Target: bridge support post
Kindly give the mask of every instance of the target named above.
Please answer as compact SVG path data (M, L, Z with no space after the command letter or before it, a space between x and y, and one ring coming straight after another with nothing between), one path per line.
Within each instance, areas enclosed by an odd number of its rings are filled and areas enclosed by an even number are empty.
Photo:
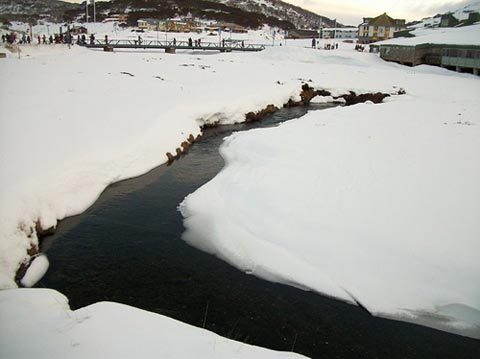
M114 47L106 46L103 48L104 52L113 52L114 49L112 48Z
M174 54L176 53L176 49L174 48L165 48L165 53Z

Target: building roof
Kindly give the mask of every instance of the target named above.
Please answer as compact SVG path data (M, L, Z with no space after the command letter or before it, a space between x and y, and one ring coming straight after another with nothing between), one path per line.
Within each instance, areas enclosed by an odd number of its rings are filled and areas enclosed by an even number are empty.
M396 21L385 13L374 18L369 21L369 26L386 26L395 27L396 25Z
M480 46L480 24L455 28L422 28L414 30L412 33L416 37L404 38L396 38L380 42L379 45L394 45L413 46L425 44L448 45L454 45Z

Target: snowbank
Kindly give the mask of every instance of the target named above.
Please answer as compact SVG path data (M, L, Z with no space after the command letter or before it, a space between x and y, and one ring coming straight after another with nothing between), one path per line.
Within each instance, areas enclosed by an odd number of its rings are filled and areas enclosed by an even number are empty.
M298 354L272 351L227 339L206 330L194 327L166 317L117 303L107 302L98 303L74 311L70 310L67 299L56 291L44 289L17 289L0 291L0 316L2 320L0 327L0 346L1 356L5 358L121 358L170 358L174 359L207 358L306 358Z
M480 290L476 284L480 271L478 259L480 231L480 192L477 185L480 178L480 125L472 109L460 115L450 105L425 100L393 101L383 105L358 105L353 107L311 113L300 120L290 122L274 129L250 131L233 135L227 139L221 151L227 165L217 177L186 198L181 207L187 230L184 237L189 243L214 254L245 271L269 280L291 284L334 296L352 302L358 300L373 314L414 320L421 312L438 316L429 325L480 337ZM478 314L474 323L465 322L453 312L443 319L440 312L445 305L464 304ZM435 110L435 116L427 116Z
M194 52L182 52L175 55L144 51L107 53L75 47L69 49L63 45L40 45L22 46L21 56L11 55L0 63L0 75L5 85L0 90L0 167L0 181L0 288L15 287L13 279L20 262L27 261L27 250L38 243L35 229L37 222L44 229L56 226L57 220L82 212L94 202L106 186L119 180L139 175L167 161L166 152L173 153L191 134L195 137L201 132L200 125L215 123L230 123L243 121L247 112L264 109L269 103L280 107L291 98L298 99L302 82L318 80L318 85L331 91L333 95L353 90L357 92L368 91L396 92L392 85L399 85L385 77L372 82L362 68L368 68L372 61L378 65L380 73L389 67L376 57L356 54L351 47L329 52L302 48L307 42L288 40L291 46L270 48L260 53L252 54L241 53L200 55Z
M314 115L278 129L234 136L223 150L229 165L220 176L186 201L183 207L191 243L202 247L255 274L352 300L348 290L374 312L389 315L460 303L478 311L478 292L470 280L480 273L471 258L479 246L470 239L478 233L478 189L471 184L478 181L478 128L477 123L479 83L474 77L425 66L407 68L380 60L376 55L354 52L353 45L341 43L338 51L312 50L308 41L287 40L287 46L275 47L253 54L208 54L184 51L173 55L144 51L106 53L59 46L23 46L20 57L10 56L1 62L0 121L0 288L15 287L14 276L21 262L27 260L27 250L38 245L36 223L45 229L56 225L58 220L84 211L110 183L141 174L167 161L167 156L191 135L199 135L202 124L243 122L246 112L261 110L270 104L280 107L291 98L298 99L302 83L329 91L334 97L349 91L395 93L403 87L408 94L380 106L368 105L326 111L325 125ZM458 277L452 287L446 285L453 276L440 266L444 277L428 283L424 295L415 293L447 254ZM418 258L432 260L399 276L393 265L415 262L414 239L419 240ZM442 232L449 218L433 195L442 193L452 206L452 224ZM370 253L352 243L356 235L374 247ZM344 264L351 258L373 262L365 267ZM425 254L435 236L445 244ZM385 264L385 273L375 277L374 265ZM382 259L391 249L400 255L392 261ZM411 197L426 207L419 207L400 201ZM391 296L384 286L397 279ZM321 249L332 256L311 257ZM390 202L375 193L392 193ZM350 212L343 213L342 203L352 204ZM439 183L430 189L425 181L436 179ZM388 223L382 215L397 211ZM224 182L228 195L215 186ZM458 243L451 249L451 236L457 236ZM201 200L208 191L212 194L206 204ZM225 209L225 198L231 197L233 203ZM210 229L208 241L201 227ZM408 178L419 179L419 184L409 183ZM439 153L445 155L445 162L439 163ZM279 230L287 223L291 224L283 233ZM410 163L401 161L421 155ZM377 200L370 204L369 192ZM375 155L384 153L378 164ZM345 241L338 249L336 240ZM456 263L466 255L464 264ZM424 216L424 210L436 210ZM409 178L401 170L409 170Z
M480 84L473 76L455 76L440 69L423 66L418 70L395 65L381 75L372 58L363 58L371 62L371 68L362 68L360 61L350 68L351 85L356 83L356 71L366 71L371 87L383 76L406 85L407 96L392 98L382 106L366 104L311 113L303 118L273 129L249 131L228 137L221 151L227 165L218 176L185 199L181 206L186 228L184 239L193 245L218 256L244 271L266 279L285 283L331 295L350 302L360 302L373 314L401 319L480 338L480 290L476 283L480 275L479 252L480 224L480 124L478 120ZM325 65L330 71L335 71L334 65Z

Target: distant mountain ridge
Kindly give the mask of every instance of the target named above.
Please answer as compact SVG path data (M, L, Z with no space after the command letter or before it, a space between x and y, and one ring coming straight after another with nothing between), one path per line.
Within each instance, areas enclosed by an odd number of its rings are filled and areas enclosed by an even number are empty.
M212 0L214 1L226 4L233 7L237 7L247 11L261 13L267 16L273 16L282 19L287 19L295 25L299 29L309 29L318 28L318 26L330 27L334 26L335 21L323 16L319 15L303 8L278 0Z
M113 13L129 13L129 25L136 25L136 21L140 18L150 17L161 19L190 14L198 18L209 20L232 22L250 28L257 28L265 24L285 29L298 28L317 28L321 25L327 27L333 26L334 22L328 18L279 0L113 0L111 1L96 1L96 13L97 21L101 21ZM0 0L0 20L7 21L17 21L34 22L41 20L55 22L84 21L85 3L75 4L57 0Z

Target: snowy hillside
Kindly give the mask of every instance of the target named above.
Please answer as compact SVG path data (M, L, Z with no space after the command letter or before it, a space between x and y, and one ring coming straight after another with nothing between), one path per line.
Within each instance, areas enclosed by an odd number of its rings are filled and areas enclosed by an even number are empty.
M63 21L69 11L75 11L79 9L79 5L68 2L53 0L45 0L41 1L29 0L0 0L0 19L13 20L24 20L28 22L33 20L42 19L47 19L51 21Z
M476 1L459 9L453 10L448 12L447 14L451 14L458 20L464 20L468 19L470 13L475 12L480 13L480 1ZM437 15L423 19L419 22L414 25L410 26L410 28L436 27L440 24L442 14L437 14Z
M453 16L459 20L463 20L467 19L470 13L475 12L480 12L480 1L476 1L460 9L459 9L452 11Z
M333 27L334 23L332 20L309 11L282 1L274 0L215 0L227 4L231 6L238 7L248 11L261 13L267 16L274 16L291 22L298 28L305 28L310 29L318 27L320 23L327 27Z
M111 1L98 1L96 5L96 11L97 20L101 21L112 14L121 13L129 13L129 24L133 26L139 18L154 18L163 19L181 16L192 15L198 19L232 22L244 26L256 28L266 24L278 26L285 28L316 28L321 21L325 26L332 26L333 22L327 18L296 6L281 1L263 0L211 0L193 1L171 0L113 0ZM81 4L50 0L41 2L30 0L0 0L0 17L10 22L18 20L35 23L39 19L56 22L84 20L85 8ZM90 17L93 18L93 7L90 7Z

